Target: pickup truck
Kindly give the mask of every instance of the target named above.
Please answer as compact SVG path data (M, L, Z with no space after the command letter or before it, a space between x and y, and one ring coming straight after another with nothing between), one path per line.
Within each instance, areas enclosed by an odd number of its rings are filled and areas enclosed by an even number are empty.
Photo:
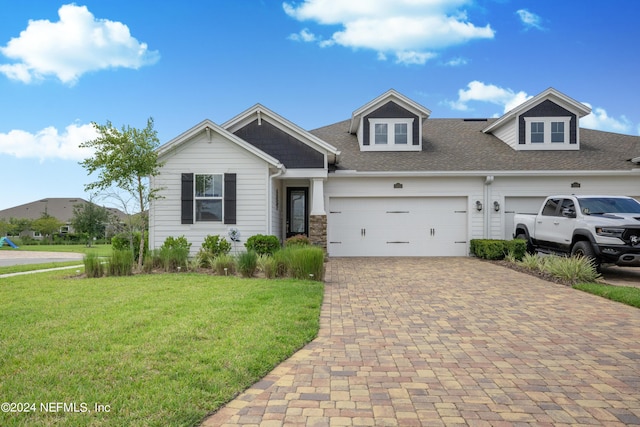
M591 258L598 270L602 264L614 264L620 266L640 267L640 203L633 198L621 196L558 195L547 197L538 214L515 214L514 219L515 228L513 237L527 240L527 251L532 252L560 253Z

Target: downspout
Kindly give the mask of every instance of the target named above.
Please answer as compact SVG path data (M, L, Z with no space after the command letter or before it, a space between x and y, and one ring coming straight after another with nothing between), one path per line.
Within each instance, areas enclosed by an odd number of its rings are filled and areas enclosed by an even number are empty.
M494 176L488 175L490 176L486 176L484 184L484 232L483 234L486 239L490 238L490 214L491 210L489 205L490 199L490 195L491 191L490 186L494 180Z
M276 173L269 175L268 186L268 192L267 215L267 235L272 235L272 220L271 222L272 214L273 192L273 180L278 177L282 175L286 172L286 168L281 162L277 166L278 170Z

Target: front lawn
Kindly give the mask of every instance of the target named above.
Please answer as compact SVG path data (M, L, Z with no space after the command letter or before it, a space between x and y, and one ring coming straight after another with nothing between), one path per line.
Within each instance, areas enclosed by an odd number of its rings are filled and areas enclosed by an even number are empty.
M7 278L0 280L0 401L33 404L27 413L0 413L0 425L190 426L198 424L203 418L265 375L274 367L317 335L323 285L317 281L249 279L193 274L165 274L93 279L67 278L69 270ZM45 412L53 408L59 412Z

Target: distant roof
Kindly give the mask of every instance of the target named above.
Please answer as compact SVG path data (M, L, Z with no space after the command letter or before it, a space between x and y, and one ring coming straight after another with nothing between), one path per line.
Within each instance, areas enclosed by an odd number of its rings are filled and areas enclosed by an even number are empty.
M516 151L493 135L482 131L499 119L445 119L429 118L423 125L422 151L416 152L361 152L356 135L349 133L351 120L347 120L310 131L315 135L336 147L341 152L336 170L350 170L380 172L385 171L422 171L426 172L467 171L590 171L628 171L638 166L631 162L632 158L640 157L640 137L580 128L580 149L573 151Z
M38 219L45 213L61 221L66 223L70 222L73 217L74 206L82 204L90 203L82 198L45 198L11 208L0 210L0 219L20 218L33 219ZM108 211L122 220L128 216L119 209L109 207L105 207Z

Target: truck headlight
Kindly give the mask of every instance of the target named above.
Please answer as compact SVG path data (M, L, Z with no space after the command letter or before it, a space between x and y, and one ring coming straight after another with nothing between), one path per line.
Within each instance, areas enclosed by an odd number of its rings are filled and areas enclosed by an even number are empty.
M595 229L597 235L605 237L611 237L618 238L622 239L622 236L625 230L624 228L604 227L596 227Z

